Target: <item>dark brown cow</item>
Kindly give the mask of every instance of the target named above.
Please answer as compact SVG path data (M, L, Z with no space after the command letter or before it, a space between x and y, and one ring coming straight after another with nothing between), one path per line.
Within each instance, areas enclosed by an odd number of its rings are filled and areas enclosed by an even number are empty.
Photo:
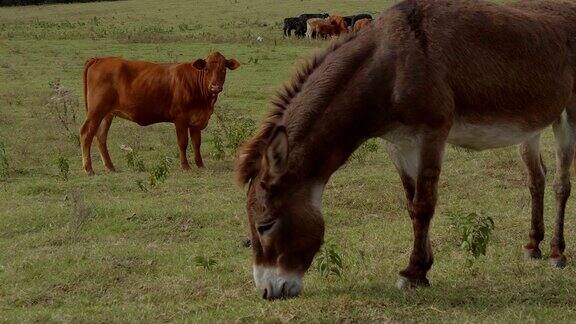
M102 160L106 168L111 171L115 170L109 155L106 142L108 130L115 116L127 119L143 126L163 122L175 123L180 153L181 168L185 170L190 169L186 154L189 133L194 147L195 161L198 167L204 167L200 152L201 132L207 125L213 111L218 95L223 89L227 69L234 70L241 64L233 58L228 60L221 54L217 52L211 54L205 59L198 59L191 63L158 64L142 61L131 61L113 57L91 59L86 62L84 72L84 88L86 103L86 120L80 130L84 170L89 176L93 174L90 152L92 140L96 135Z

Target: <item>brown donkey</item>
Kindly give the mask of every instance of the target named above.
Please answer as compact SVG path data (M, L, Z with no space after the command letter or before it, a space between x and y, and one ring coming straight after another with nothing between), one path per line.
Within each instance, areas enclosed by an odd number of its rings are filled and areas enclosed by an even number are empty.
M263 124L259 132L244 148L239 158L237 174L241 183L249 183L247 203L254 258L254 279L257 287L267 299L299 295L302 288L302 278L323 241L324 225L321 213L321 196L327 181L361 143L370 137L382 137L390 143L390 155L400 175L405 191L414 233L413 249L407 268L401 271L397 286L403 288L428 285L427 273L433 262L429 230L437 199L437 190L444 151L447 143L478 150L521 144L521 157L529 169L532 202L532 222L528 243L523 247L527 257L541 257L540 243L544 236L543 199L545 180L539 149L539 135L547 126L552 125L556 139L557 170L554 185L557 203L557 220L551 244L551 264L556 267L565 266L563 226L566 202L570 193L569 169L574 155L576 115L575 87L576 65L576 3L554 1L528 1L503 5L476 0L408 0L398 4L383 14L374 25L337 42L309 62L274 102L275 107Z

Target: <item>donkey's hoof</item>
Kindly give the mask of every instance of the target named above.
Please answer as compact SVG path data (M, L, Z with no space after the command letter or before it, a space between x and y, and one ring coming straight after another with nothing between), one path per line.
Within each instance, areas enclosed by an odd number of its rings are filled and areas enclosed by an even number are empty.
M430 286L429 280L425 278L423 279L411 279L404 276L400 275L396 283L396 287L400 290L407 290L416 288L421 287L426 287Z
M522 250L523 254L525 259L541 259L542 257L542 253L540 249L533 249L525 247L523 247Z
M565 256L563 255L559 257L554 257L550 258L550 263L553 268L556 268L561 269L565 267L567 262L567 260Z

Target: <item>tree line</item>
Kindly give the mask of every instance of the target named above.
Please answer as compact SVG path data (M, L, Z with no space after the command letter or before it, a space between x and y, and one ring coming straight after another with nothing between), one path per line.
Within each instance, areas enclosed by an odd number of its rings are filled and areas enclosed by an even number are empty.
M0 7L5 6L15 6L38 5L47 4L66 3L79 3L90 2L113 1L117 0L0 0Z

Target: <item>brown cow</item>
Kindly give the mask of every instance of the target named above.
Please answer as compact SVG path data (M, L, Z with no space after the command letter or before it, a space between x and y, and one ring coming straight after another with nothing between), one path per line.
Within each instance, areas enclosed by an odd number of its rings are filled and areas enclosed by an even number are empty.
M314 35L317 37L327 38L333 36L337 36L348 31L347 25L343 17L339 16L332 16L324 20L309 20L308 24L310 28L308 29L310 30L309 37L314 37Z
M358 20L354 25L354 29L353 27L354 32L357 32L371 24L371 20L367 18L366 18Z
M158 64L142 61L131 61L113 57L91 59L86 62L84 72L84 89L87 117L80 131L84 170L90 175L94 174L92 166L90 152L92 140L96 135L102 160L108 171L115 171L106 144L108 130L115 116L127 119L143 126L163 122L175 123L180 153L181 168L185 170L190 169L186 154L189 133L194 147L195 159L197 167L203 167L203 162L200 154L201 132L207 125L219 93L223 90L227 69L234 70L241 64L233 58L228 60L221 54L217 52L211 54L205 59L198 59L191 63Z

